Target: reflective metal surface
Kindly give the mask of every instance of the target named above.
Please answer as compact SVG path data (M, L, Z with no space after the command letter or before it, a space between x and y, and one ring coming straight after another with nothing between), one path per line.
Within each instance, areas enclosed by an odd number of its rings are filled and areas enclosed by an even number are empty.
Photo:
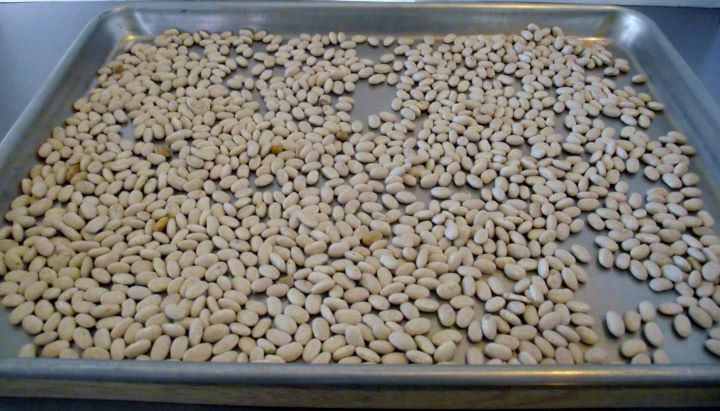
M111 1L84 1L20 2L9 4L1 4L4 0L0 0L0 55L4 57L0 64L0 137L4 136L35 94L85 25L97 14L125 2ZM645 14L656 23L700 79L716 101L720 101L720 76L715 75L720 61L720 9L696 8L720 5L720 1L710 0L685 1L667 0L629 0L624 2L615 1L611 3L638 6L631 8ZM582 0L563 2L584 3ZM671 7L651 7L664 4ZM486 0L476 0L480 4ZM596 3L600 0L590 0Z
M667 339L665 347L676 366L576 366L572 367L478 366L333 366L245 364L227 365L136 362L97 362L81 360L21 360L12 358L20 345L30 339L21 331L8 325L6 313L0 312L0 395L59 396L258 405L313 406L359 406L437 408L594 406L635 405L708 405L720 402L720 363L703 350L704 334L697 329L689 339L681 341L674 336L666 319L659 321ZM630 59L634 68L651 76L650 92L667 104L667 114L654 124L650 134L657 137L672 127L686 132L702 154L695 167L701 173L709 211L718 219L718 197L714 181L720 180L720 141L715 137L720 127L720 110L700 82L652 21L640 14L622 8L533 5L419 4L301 3L266 2L262 3L169 3L120 6L92 20L0 145L0 168L5 176L0 182L0 211L6 210L9 202L17 193L17 183L33 164L36 150L51 128L69 115L71 103L89 89L97 69L131 36L152 36L171 26L186 30L223 31L249 27L283 33L342 31L349 33L401 34L486 33L515 31L531 22L541 25L561 25L568 33L611 41L613 51ZM627 311L645 299L660 302L674 298L673 294L657 295L626 273L600 271L593 264L588 267L591 277L578 296L591 303L596 314L596 331L603 332L600 317L605 310ZM362 118L391 92L357 87L357 109L352 115ZM603 336L602 344L615 353L618 343ZM591 247L592 234L570 239ZM639 190L648 185L640 179L632 179L631 188Z

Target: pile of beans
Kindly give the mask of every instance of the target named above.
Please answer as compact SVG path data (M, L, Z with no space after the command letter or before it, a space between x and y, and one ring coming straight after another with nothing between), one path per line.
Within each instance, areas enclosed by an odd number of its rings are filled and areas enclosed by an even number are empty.
M596 257L574 240L580 232L595 231L599 265L625 271L657 292L675 291L678 296L658 307L643 301L634 312L605 314L607 332L622 340L619 358L634 363L668 363L656 315L670 315L678 335L687 336L694 325L710 331L706 349L720 356L720 328L711 329L720 318L720 243L701 199L697 175L687 168L695 151L679 131L652 138L645 132L664 106L647 93L616 83L615 77L629 75L629 62L615 56L600 42L589 42L532 24L518 34L400 38L328 33L287 38L261 31L210 33L169 30L151 41L134 42L99 71L94 89L74 103L75 111L38 150L41 163L33 167L5 216L8 225L0 229L0 296L11 321L33 337L18 353L23 357L205 361L226 362L550 364L607 363L615 356L597 343L606 331L589 304L575 294L591 277L582 266ZM359 83L396 89L389 109L360 119L353 116L353 92ZM646 192L630 192L627 178L640 173L655 184ZM369 47L383 49L380 59L363 58L359 51ZM640 73L630 78L637 88L648 79Z

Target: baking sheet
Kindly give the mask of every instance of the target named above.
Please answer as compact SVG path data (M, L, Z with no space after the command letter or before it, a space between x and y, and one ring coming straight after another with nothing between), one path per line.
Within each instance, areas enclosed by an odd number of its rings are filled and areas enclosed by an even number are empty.
M476 407L497 404L504 406L538 406L537 399L522 389L552 400L547 406L603 404L617 396L627 406L642 390L627 393L628 388L642 386L649 390L664 388L662 399L645 395L644 400L666 405L674 399L681 404L700 404L720 400L720 362L704 350L705 333L697 329L687 340L677 340L666 317L658 321L666 337L665 348L675 366L575 366L571 367L477 366L376 366L372 367L247 364L229 365L126 362L97 362L82 360L13 359L18 348L31 339L21 330L9 325L6 313L0 313L0 395L45 395L190 401L268 405L381 406L436 406ZM166 29L220 31L250 28L285 34L343 31L347 33L407 35L517 32L531 22L544 26L561 25L566 32L594 41L610 41L610 49L618 56L630 59L634 73L643 72L650 76L649 93L667 105L666 114L657 118L649 134L655 137L672 128L685 132L701 154L693 160L693 168L701 174L706 208L718 220L718 193L714 183L720 176L720 142L714 137L720 127L720 110L654 24L642 16L622 8L533 5L442 4L318 3L191 3L133 4L112 9L92 21L0 145L0 165L5 177L0 183L0 211L17 195L17 183L35 162L35 151L53 127L69 115L72 102L90 88L96 70L126 43L155 35ZM593 263L587 267L591 281L578 292L578 298L591 303L596 320L595 330L606 336L601 317L609 309L621 312L635 307L642 299L658 303L674 300L675 293L655 294L627 273L601 270ZM364 119L372 112L388 109L394 91L388 87L369 87L364 83L358 86L353 118ZM595 253L593 232L566 240L579 242ZM512 397L499 401L500 387L515 386ZM601 344L616 354L618 343L604 336ZM631 189L644 191L647 184L640 178L633 178ZM585 388L572 395L560 395L568 385ZM372 57L368 48L358 53ZM291 395L293 387L303 388ZM448 400L449 391L458 391ZM446 397L445 404L435 402Z

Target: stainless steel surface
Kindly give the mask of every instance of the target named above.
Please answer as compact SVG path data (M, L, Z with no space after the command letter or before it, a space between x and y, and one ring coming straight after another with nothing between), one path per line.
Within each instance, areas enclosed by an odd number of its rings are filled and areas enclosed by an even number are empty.
M8 324L5 313L0 313L0 395L35 395L150 400L277 405L424 407L450 406L455 407L584 406L635 405L708 405L720 401L720 363L701 348L705 337L697 330L687 341L676 340L665 318L660 322L667 339L666 349L677 366L488 367L484 366L384 366L236 365L12 359L18 347L29 338ZM283 33L342 31L350 33L387 33L413 35L432 33L490 33L517 30L531 21L541 25L562 25L566 31L583 37L609 39L615 52L632 60L634 69L648 74L652 80L649 91L667 104L668 118L661 118L650 132L657 137L672 126L687 133L702 154L695 165L704 178L705 201L718 219L718 196L713 181L720 179L720 142L714 136L720 128L720 110L685 63L651 21L637 13L621 8L530 5L414 4L307 4L269 3L170 3L121 6L93 20L0 145L0 165L5 177L0 183L0 210L4 210L17 192L17 183L30 167L37 148L50 129L70 113L70 103L89 89L96 71L127 39L153 35L169 27L191 30L223 31L249 27ZM667 301L673 296L652 294L644 283L638 283L627 273L603 272L590 265L591 280L580 293L599 314L610 308L621 311L632 308L642 300ZM390 91L364 88L357 90L359 118L363 118ZM590 245L590 235L568 239ZM603 344L614 349L617 343L604 338ZM642 186L640 179L632 179L633 188ZM595 331L603 332L599 315ZM512 387L512 397L503 391Z
M681 2L674 0L614 0L613 4L618 5L641 6L655 6L678 7L701 7L705 8L720 7L720 0L685 0ZM604 5L609 2L602 0L535 0L534 3L571 4L585 4ZM45 2L48 0L2 0L8 3L22 3ZM107 0L105 1L119 3L131 2L133 0ZM507 0L506 3L523 3L523 1L511 0ZM368 2L385 2L388 0L364 0ZM90 2L93 0L72 0L76 2ZM337 1L358 1L356 0L334 0ZM416 2L421 2L425 0L414 0ZM473 1L471 0L458 0L461 1ZM412 2L412 0L407 1Z
M0 66L0 138L5 135L31 99L35 95L65 52L86 24L97 14L123 2L95 1L63 1L2 4L4 0L0 0L0 56L4 56ZM669 1L672 5L681 7L646 7L657 3L653 1L638 1L645 6L632 8L650 17L661 29L716 100L720 102L720 77L716 73L720 58L720 9L690 8L695 5L685 2ZM713 2L699 0L699 4L707 5Z

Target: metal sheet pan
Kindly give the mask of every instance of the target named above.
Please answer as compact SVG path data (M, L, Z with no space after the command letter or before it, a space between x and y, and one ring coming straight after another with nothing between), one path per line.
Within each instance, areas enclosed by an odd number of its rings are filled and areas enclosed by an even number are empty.
M6 314L0 312L0 395L99 398L280 406L456 408L594 406L710 405L720 403L720 362L703 351L704 333L696 330L688 340L676 340L666 318L659 321L666 336L665 349L675 364L667 366L459 366L331 366L248 364L198 364L31 359L14 359L17 348L30 339L20 330L9 325ZM720 127L720 110L654 23L637 13L618 7L451 3L374 3L332 2L328 3L242 2L238 3L136 3L106 11L91 21L0 145L0 168L5 176L0 182L0 210L5 210L18 191L17 183L36 161L35 152L48 133L70 113L71 103L90 88L96 70L128 41L157 34L166 29L221 31L248 27L282 33L342 31L348 33L410 35L454 33L491 33L517 31L531 22L544 26L561 25L565 31L594 41L608 41L613 52L630 60L634 70L650 75L649 91L667 105L666 116L655 122L650 134L655 137L672 128L685 132L701 154L693 163L703 178L704 200L717 220L719 196L714 182L720 178L720 140L715 137ZM578 294L592 304L597 322L595 329L602 332L600 317L608 308L623 312L645 299L659 303L674 298L671 294L657 295L625 273L603 272L590 265L591 281ZM376 101L389 101L392 92L358 87L356 115L361 118L378 109ZM600 343L615 351L618 343L605 337ZM591 234L570 240L591 245ZM643 188L641 179L633 179L630 187Z

